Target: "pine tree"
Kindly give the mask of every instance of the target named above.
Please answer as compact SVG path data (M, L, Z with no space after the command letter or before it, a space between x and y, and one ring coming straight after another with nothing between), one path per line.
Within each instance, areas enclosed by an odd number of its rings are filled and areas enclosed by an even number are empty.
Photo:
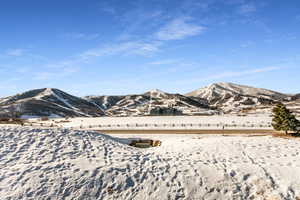
M298 131L300 127L300 121L296 119L296 117L292 114L290 110L289 110L282 104L277 104L273 109L272 111L273 113L272 125L275 130L280 131L285 131L285 132L287 135L289 130L290 131L298 132Z

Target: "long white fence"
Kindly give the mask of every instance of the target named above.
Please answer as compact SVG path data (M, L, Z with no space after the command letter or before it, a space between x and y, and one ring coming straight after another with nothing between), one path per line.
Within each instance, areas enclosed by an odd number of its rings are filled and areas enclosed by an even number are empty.
M52 127L62 127L75 129L79 129L102 130L209 130L236 129L272 129L272 128L271 124L235 124L213 123L165 123L161 124L157 123L148 123L118 124L108 124L88 125L68 126L58 125L60 124L38 123L30 123L28 124L24 124L27 125L31 126Z

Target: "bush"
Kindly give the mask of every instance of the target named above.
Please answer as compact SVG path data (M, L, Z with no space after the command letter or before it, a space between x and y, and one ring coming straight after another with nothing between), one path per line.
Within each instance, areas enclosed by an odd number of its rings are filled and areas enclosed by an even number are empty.
M289 131L297 132L298 134L300 126L300 121L296 119L295 115L292 114L290 110L289 110L282 104L277 104L273 109L272 111L273 113L272 125L275 130L280 131L285 131L285 132L287 135Z

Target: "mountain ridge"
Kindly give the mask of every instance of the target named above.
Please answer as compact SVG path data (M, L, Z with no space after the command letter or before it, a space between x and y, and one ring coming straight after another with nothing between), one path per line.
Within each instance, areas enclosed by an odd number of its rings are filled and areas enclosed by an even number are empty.
M199 98L186 97L186 96L178 94L172 94L164 92L160 90L152 90L146 92L142 94L126 95L122 96L87 96L86 99L93 101L98 105L105 109L108 115L113 116L132 116L157 115L159 114L164 115L183 114L187 115L191 114L209 114L210 112L215 113L217 111L209 107L206 101Z
M211 84L188 93L184 95L168 93L158 89L150 90L141 94L119 95L91 95L83 97L77 97L55 88L44 88L31 90L15 95L3 98L0 98L0 115L8 114L12 110L21 110L21 116L49 116L72 117L86 117L109 116L137 116L160 115L204 115L227 114L238 114L251 112L255 113L264 112L270 113L271 108L275 103L283 102L300 112L298 108L300 96L300 94L291 95L278 92L272 90L231 83L222 82Z

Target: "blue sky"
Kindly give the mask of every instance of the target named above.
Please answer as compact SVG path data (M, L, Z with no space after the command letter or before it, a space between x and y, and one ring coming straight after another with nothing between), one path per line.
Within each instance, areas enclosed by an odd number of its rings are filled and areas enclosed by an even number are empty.
M23 1L12 0L1 2L0 11L0 78L0 96L6 96L34 88L55 87L77 95L88 95L141 93L156 88L170 92L185 93L214 82L231 82L272 89L288 93L300 93L300 0L294 0L191 0L96 0L50 0L52 1L29 0Z

